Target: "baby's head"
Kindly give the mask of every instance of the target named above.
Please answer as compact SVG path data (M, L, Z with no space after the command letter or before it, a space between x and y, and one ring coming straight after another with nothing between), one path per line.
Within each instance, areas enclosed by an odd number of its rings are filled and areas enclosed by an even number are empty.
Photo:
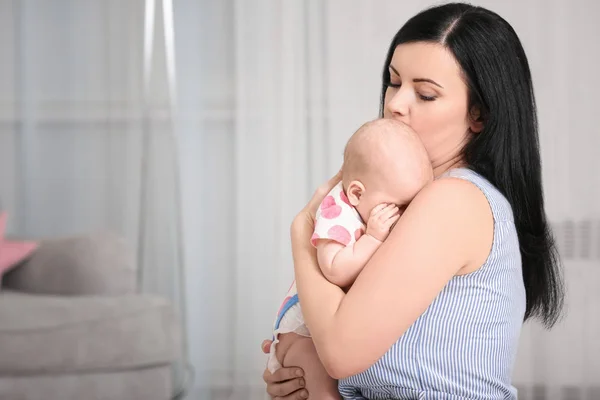
M357 209L363 220L367 222L372 209L381 203L394 204L400 207L401 212L423 187L433 179L433 173L428 155L422 143L417 135L408 125L392 119L378 119L366 123L357 130L349 140L345 148L342 180L344 189L351 204Z

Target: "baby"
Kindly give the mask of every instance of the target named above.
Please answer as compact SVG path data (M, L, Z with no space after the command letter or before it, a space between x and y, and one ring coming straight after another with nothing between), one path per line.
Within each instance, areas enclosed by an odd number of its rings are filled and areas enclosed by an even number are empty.
M375 252L386 238L408 204L423 187L433 179L433 173L427 153L416 133L407 125L391 119L379 119L365 124L356 131L347 143L344 154L342 181L325 197L317 212L314 234L310 240L317 250L318 263L325 277L331 282L345 289L349 288ZM312 399L340 399L336 381L329 376L318 358L302 315L294 281L277 314L274 326L273 337L268 363L269 371L274 372L283 365L301 367L305 372L306 386Z

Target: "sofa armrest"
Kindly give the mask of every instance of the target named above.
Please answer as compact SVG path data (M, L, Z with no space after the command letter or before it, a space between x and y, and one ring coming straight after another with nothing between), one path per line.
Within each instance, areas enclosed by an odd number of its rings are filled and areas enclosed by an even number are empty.
M133 255L123 239L111 233L100 233L66 238L42 240L39 247L28 259L4 276L2 280L2 286L14 290L28 293L54 295L119 295L135 293L137 289L137 271Z

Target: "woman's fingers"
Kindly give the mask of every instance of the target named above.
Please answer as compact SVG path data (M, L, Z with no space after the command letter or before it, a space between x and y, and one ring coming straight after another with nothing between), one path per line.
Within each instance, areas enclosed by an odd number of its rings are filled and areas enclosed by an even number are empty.
M302 390L305 386L304 378L302 378L303 373L302 369L294 367L287 368L283 367L272 373L266 368L262 378L267 384L267 392L272 398L279 399L304 399L308 397L306 390Z
M287 396L283 397L274 397L273 400L304 400L308 398L308 390L304 389L295 392Z
M266 383L280 383L284 381L295 380L295 379L303 377L304 374L301 368L293 367L283 367L272 373L267 374L268 370L265 371L265 375L263 377Z
M314 217L317 209L323 200L332 189L341 181L342 177L342 169L331 178L317 189L313 195L307 206L307 208Z
M271 340L264 340L261 345L261 350L262 348L263 353L268 354L270 351L270 349L272 342Z
M275 384L267 385L267 392L272 398L277 399L305 399L308 397L301 397L303 393L301 392L308 393L304 388L304 378L298 378L293 380L283 382Z
M342 178L342 170L340 170L331 178L320 186L317 190L324 198L341 180Z
M328 188L327 192L328 192L339 183L342 179L342 169L340 169L333 177L329 179L330 180L326 183L326 187Z

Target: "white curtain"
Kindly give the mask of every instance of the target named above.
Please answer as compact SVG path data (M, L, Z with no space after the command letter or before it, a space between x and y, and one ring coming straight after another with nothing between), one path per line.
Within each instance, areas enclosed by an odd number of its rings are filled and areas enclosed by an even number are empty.
M251 390L261 399L265 393L259 381L265 360L260 351L260 341L269 337L274 308L293 277L289 247L289 223L315 186L341 161L340 154L328 160L330 143L334 138L329 129L325 107L324 52L321 40L322 2L224 1L205 1L183 0L174 3L178 91L177 133L181 140L181 152L184 230L186 239L187 291L190 355L196 370L195 395L199 398L214 398L219 393L226 398L249 398ZM308 15L315 19L311 30L307 24Z
M140 290L169 297L185 318L182 287L183 261L180 219L179 169L172 111L174 97L173 64L169 55L169 2L136 0L123 1L67 0L0 0L0 41L2 52L0 67L0 199L9 216L9 232L17 236L37 238L74 235L102 231L112 231L125 237L138 257ZM176 365L174 387L182 383L182 365Z
M228 399L265 398L261 375L266 361L258 345L269 336L275 311L293 276L289 244L289 222L318 184L340 167L344 142L361 123L378 115L380 75L390 38L409 17L433 3L419 0L286 0L174 0L172 20L164 1L156 1L151 72L144 68L144 12L149 4L141 0L51 0L0 0L0 39L4 54L0 69L0 200L11 216L11 230L28 235L59 235L99 229L118 230L140 251L146 288L180 299L178 265L185 265L184 293L190 360L196 376L189 398ZM538 99L547 207L562 253L568 290L567 317L550 333L535 323L525 325L514 378L522 400L600 399L600 318L595 310L600 304L600 181L593 159L600 147L600 136L594 122L600 83L597 76L600 4L594 1L492 0L474 2L499 12L513 25L523 42L531 64ZM184 225L179 236L178 213ZM174 48L168 47L173 32Z

